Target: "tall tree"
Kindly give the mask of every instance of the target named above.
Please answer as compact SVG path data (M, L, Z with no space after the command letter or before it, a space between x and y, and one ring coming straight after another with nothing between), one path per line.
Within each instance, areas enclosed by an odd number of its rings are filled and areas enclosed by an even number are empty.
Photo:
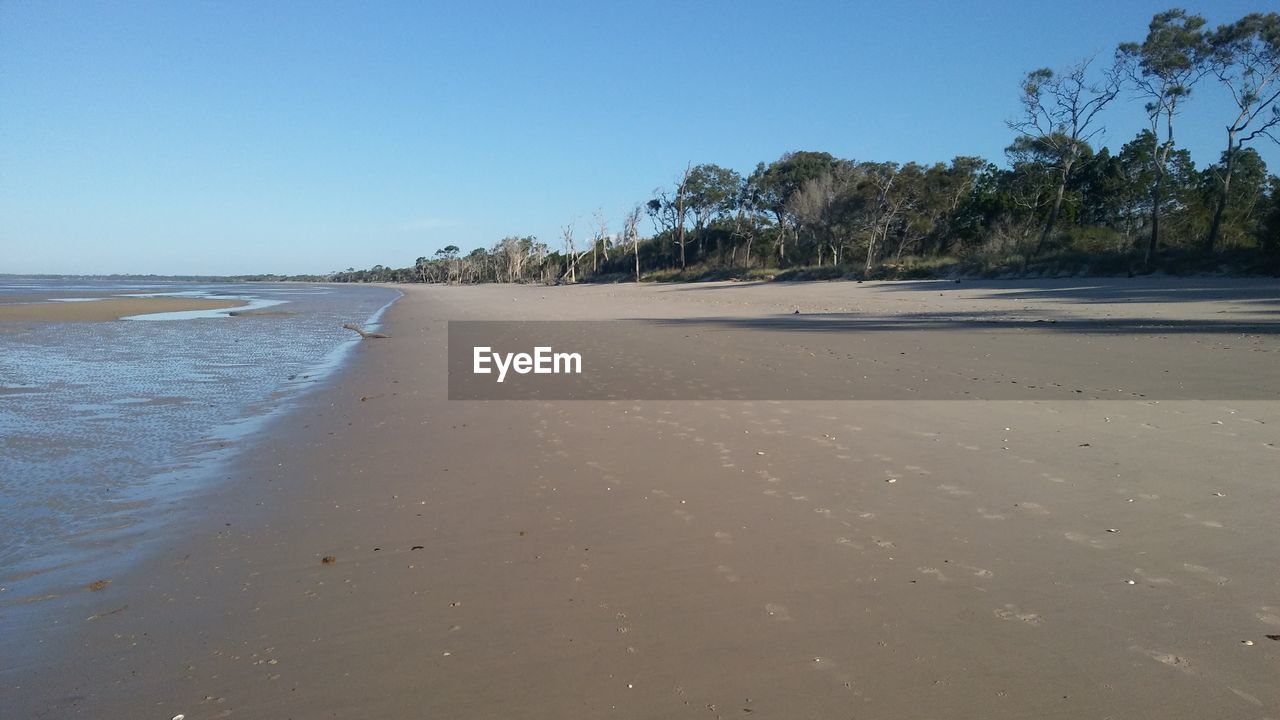
M705 256L704 242L707 228L712 222L733 212L736 204L736 195L742 178L736 171L713 164L700 164L690 170L687 183L688 197L688 204L693 217L695 234L697 238L700 259Z
M567 263L567 267L562 279L567 279L568 283L572 284L576 283L577 277L577 257L574 239L574 224L571 223L562 227L562 236L566 250Z
M888 238L891 227L901 206L895 202L894 185L899 173L899 164L894 162L884 163L863 163L858 193L861 197L860 205L865 209L862 215L867 233L867 246L865 271L870 272L874 267L880 250Z
M687 221L689 209L689 194L692 165L688 164L672 192L660 188L655 191L655 197L647 203L648 211L655 224L661 230L669 233L672 240L679 249L679 259L682 270L687 267L686 248L689 241L687 233Z
M1146 107L1152 134L1159 139L1163 123L1164 139L1156 148L1153 158L1153 171L1150 236L1144 253L1143 264L1147 267L1159 243L1159 226L1167 164L1174 145L1174 120L1183 101L1188 98L1194 85L1206 72L1207 46L1204 18L1179 9L1173 9L1155 15L1150 23L1148 35L1142 43L1124 43L1119 46L1117 56L1141 96L1147 99Z
M605 262L608 262L608 242L609 234L607 221L604 216L603 209L597 209L593 216L592 259L592 274L594 275L598 272L599 264L599 254L603 254Z
M630 241L634 255L634 263L635 279L639 283L641 278L640 271L639 234L638 228L641 212L641 207L637 205L626 217L624 223L624 243Z
M1023 118L1009 123L1010 127L1020 133L1025 142L1038 146L1041 152L1051 158L1056 182L1056 191L1035 251L1042 252L1058 220L1066 190L1077 162L1091 141L1104 128L1097 122L1099 113L1118 95L1121 87L1121 75L1118 65L1104 72L1101 79L1095 80L1090 77L1091 57L1058 74L1046 67L1028 73L1022 85Z
M1220 168L1215 171L1218 182L1216 203L1205 246L1208 251L1214 250L1221 234L1222 222L1229 200L1231 182L1239 152L1248 143L1259 137L1265 137L1280 143L1273 131L1280 123L1280 13L1252 13L1234 23L1220 26L1210 37L1210 66L1222 85L1228 90L1235 104L1235 117L1226 127L1227 145Z
M816 177L805 181L787 200L788 213L794 218L797 233L804 227L809 227L817 252L817 262L820 267L823 263L824 249L829 248L831 252L832 264L839 264L838 232L839 224L835 215L842 197L850 191L856 179L854 164L841 162Z
M832 169L838 162L830 153L807 151L788 152L769 165L759 164L750 179L757 191L757 198L762 209L773 215L776 223L776 241L780 263L786 263L786 240L789 228L793 230L795 224L788 210L788 203L792 194L798 191L806 181L816 178Z

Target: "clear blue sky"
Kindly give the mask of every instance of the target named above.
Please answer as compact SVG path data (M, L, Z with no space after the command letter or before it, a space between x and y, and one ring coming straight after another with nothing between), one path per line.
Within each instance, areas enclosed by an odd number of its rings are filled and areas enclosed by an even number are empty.
M614 222L690 162L717 162L745 171L790 149L824 150L858 160L937 161L974 153L1002 163L1022 73L1039 66L1061 67L1094 52L1108 58L1118 41L1141 39L1152 14L1170 6L1164 2L672 2L491 3L375 2L39 2L0 0L0 272L293 273L387 264L401 267L449 243L470 250L512 233L558 242L560 226L576 219L580 234L598 207ZM1178 134L1201 166L1218 158L1227 105L1206 83L1186 109ZM1140 101L1126 101L1107 114L1107 143L1119 147L1145 122ZM1223 0L1184 4L1216 25L1274 4ZM1280 170L1280 151L1259 145L1273 171Z

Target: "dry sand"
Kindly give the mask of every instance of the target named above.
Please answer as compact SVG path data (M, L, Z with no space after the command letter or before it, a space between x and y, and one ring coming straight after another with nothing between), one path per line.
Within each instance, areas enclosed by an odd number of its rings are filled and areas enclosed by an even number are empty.
M384 319L390 339L362 342L353 364L245 454L152 559L98 591L86 590L45 637L46 654L11 653L0 678L0 714L5 717L486 718L670 717L865 718L1263 718L1279 716L1280 639L1280 472L1280 401L1221 400L1261 377L1260 396L1276 397L1280 287L1276 282L1121 280L1080 282L409 288ZM795 380L822 355L842 356L863 367L904 365L944 386L937 397L1017 379L1061 377L1103 389L1108 362L1200 368L1184 399L858 402L449 402L445 394L446 319L602 319L623 317L714 318L716 348L791 360L754 369L756 381ZM1026 334L1053 347L1053 355L958 369L954 359L999 331ZM783 318L797 309L859 324L814 333L740 320ZM670 370L675 347L632 346L632 369ZM906 355L903 332L928 333L936 344L923 357Z
M111 297L70 302L39 302L0 304L0 322L76 322L109 321L137 315L158 313L213 310L246 306L247 300L220 300L168 297Z

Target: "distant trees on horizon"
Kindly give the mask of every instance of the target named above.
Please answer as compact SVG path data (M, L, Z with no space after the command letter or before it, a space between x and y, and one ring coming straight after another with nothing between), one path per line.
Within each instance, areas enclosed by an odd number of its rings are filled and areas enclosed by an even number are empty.
M1209 269L1227 254L1252 266L1280 270L1280 178L1270 173L1254 146L1263 142L1280 143L1280 13L1255 13L1212 29L1202 17L1175 9L1154 15L1143 41L1121 44L1108 64L1091 57L1059 70L1040 68L1026 74L1019 89L1020 114L1007 124L1014 134L1003 168L980 157L960 156L940 164L857 161L818 151L792 151L745 174L712 163L685 166L675 181L632 209L619 232L611 232L599 211L583 238L568 224L555 248L531 236L507 238L465 254L453 244L407 268L376 267L333 273L329 280L459 283L494 282L553 282L654 277L744 276L820 268L815 277L874 276L909 267L925 269L949 262L1015 271L1050 261L1090 262L1137 271L1155 269L1163 256L1192 257ZM1222 155L1200 170L1177 140L1177 116L1201 83L1219 83L1232 101L1221 109L1225 137ZM1142 101L1150 125L1116 150L1091 145L1102 130L1101 111L1129 93ZM655 234L641 239L638 228L641 216L650 218Z

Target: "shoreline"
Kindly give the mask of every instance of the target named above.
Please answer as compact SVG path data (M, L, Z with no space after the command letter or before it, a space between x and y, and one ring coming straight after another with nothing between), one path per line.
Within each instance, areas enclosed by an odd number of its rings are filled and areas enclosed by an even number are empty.
M1213 357L1274 363L1275 334L1248 345L1204 322L1262 322L1280 297L1277 283L1207 286L1195 302L1169 299L1185 283L1160 283L1022 283L1022 297L976 283L891 290L877 284L782 287L407 287L383 317L390 339L355 343L347 363L234 460L191 518L154 556L88 597L98 618L67 631L56 677L28 664L0 673L0 688L15 717L237 715L548 717L754 712L766 716L919 716L946 704L949 716L1024 717L1055 712L1083 716L1174 708L1235 719L1273 711L1280 703L1274 682L1277 581L1250 570L1279 563L1265 510L1280 499L1265 475L1279 457L1280 403L1249 401L1066 401L758 402L725 401L449 402L444 374L446 319L759 318L798 311L896 316L980 313L1007 320L1054 312L1065 318L1113 315L1204 323L1205 333L1176 335L1173 343L1227 337ZM770 346L792 355L857 349L844 333L809 339L755 328L725 335L747 353ZM1093 304L1109 288L1132 294L1122 306ZM637 361L661 369L670 356L655 348Z
M69 622L92 622L119 609L95 607L94 603L117 578L135 574L157 558L167 544L184 536L189 522L203 517L202 503L221 496L240 455L273 437L273 427L286 422L306 398L321 391L341 373L360 340L343 336L341 343L274 392L243 408L243 414L206 428L201 436L133 487L112 495L112 502L121 505L118 515L101 516L99 524L74 534L87 538L86 543L49 548L40 556L47 563L0 579L0 620L10 633L9 642L27 641L41 649L31 657L47 658L45 645L51 636L47 622L53 620L53 630ZM156 298L155 312L185 312L197 310L184 298L180 305L167 303L170 298ZM398 294L361 320L375 328L382 314L402 296ZM210 301L224 307L257 307L263 300ZM9 392L17 402L29 388L16 388ZM58 557L57 563L47 565L48 557ZM7 391L0 386L0 399ZM75 306L95 304L76 302Z
M249 306L247 300L182 298L174 297L116 297L96 298L90 297L64 300L0 303L0 322L98 322L122 320L129 317L165 313L208 311L239 308Z

